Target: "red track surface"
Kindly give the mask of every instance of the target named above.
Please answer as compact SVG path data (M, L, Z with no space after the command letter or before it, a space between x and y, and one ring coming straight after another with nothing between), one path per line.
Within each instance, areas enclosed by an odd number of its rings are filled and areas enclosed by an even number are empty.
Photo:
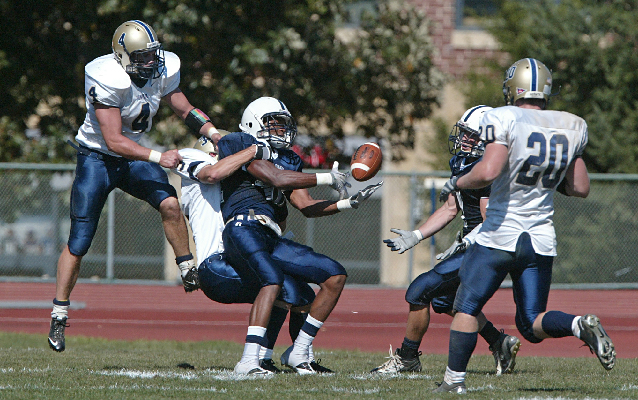
M67 330L67 337L80 335L113 339L133 340L138 339L195 341L225 340L243 343L245 338L250 304L226 305L211 302L200 291L186 295L180 286L144 286L79 283L73 291L72 303L84 303L86 308L70 311L70 326ZM346 287L337 306L315 340L315 348L326 348L385 352L390 345L399 346L404 336L407 307L402 289L351 288ZM550 293L549 308L579 315L593 313L599 316L606 330L614 342L619 358L638 358L638 348L636 315L638 311L638 290L595 291L591 290L554 290ZM46 346L45 336L48 332L50 317L50 307L35 309L0 309L0 330L42 334L42 345ZM593 357L580 340L570 337L561 339L548 340L536 345L524 341L519 356ZM2 282L0 286L0 302L51 302L55 292L54 283L21 283ZM497 328L519 336L514 325L515 311L511 289L500 289L483 310ZM420 346L423 353L447 354L450 316L433 314L429 330ZM284 326L277 345L287 345L291 343ZM486 344L480 338L476 354L489 354Z

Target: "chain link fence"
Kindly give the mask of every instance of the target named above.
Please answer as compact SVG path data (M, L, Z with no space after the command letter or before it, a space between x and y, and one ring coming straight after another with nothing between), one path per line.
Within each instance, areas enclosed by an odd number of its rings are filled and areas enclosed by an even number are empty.
M341 262L349 273L348 283L405 286L419 274L428 270L436 263L435 255L449 247L462 222L459 217L433 238L424 241L412 250L401 255L390 251L381 240L394 236L390 228L414 230L438 207L438 188L448 175L444 172L416 173L382 173L366 183L352 181L351 194L382 179L385 185L356 210L347 210L332 216L308 219L291 207L286 229L293 239ZM592 174L592 190L587 200L556 195L555 225L558 238L558 255L554 264L553 284L576 286L638 287L638 198L635 194L638 183L638 175ZM75 165L57 165L0 163L0 279L54 279L58 256L68 237L69 225L69 194ZM167 251L159 213L143 202L116 189L112 194L103 210L95 240L83 260L80 277L109 282L132 279L153 282L174 281L176 275L165 272L176 268ZM310 188L311 195L317 199L336 199L336 195L330 188Z

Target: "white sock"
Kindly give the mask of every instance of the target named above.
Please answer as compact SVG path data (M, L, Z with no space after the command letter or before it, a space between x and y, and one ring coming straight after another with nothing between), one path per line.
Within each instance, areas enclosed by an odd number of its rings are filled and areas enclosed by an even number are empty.
M68 310L69 306L67 306L53 305L53 309L51 313L51 317L53 318L60 319L67 318L68 316Z
M466 372L457 372L452 370L448 367L446 367L446 369L444 377L444 382L448 384L449 385L451 385L455 383L459 383L464 382L466 374Z
M314 353L313 351L313 347L312 343L311 343L308 350L309 357L309 362L311 362L315 361Z
M580 329L579 322L582 317L583 316L577 316L573 319L571 327L574 336L580 339L580 335L581 331Z
M320 329L324 323L323 322L316 319L309 315L308 315L305 322L306 322Z
M261 346L259 354L259 358L260 360L265 359L272 359L273 351L273 349L269 349L265 347Z
M244 351L240 362L245 363L254 363L257 367L259 363L259 356L261 345L258 343L245 343ZM258 336L263 338L266 333L266 328L258 326L249 326L247 333L247 336Z

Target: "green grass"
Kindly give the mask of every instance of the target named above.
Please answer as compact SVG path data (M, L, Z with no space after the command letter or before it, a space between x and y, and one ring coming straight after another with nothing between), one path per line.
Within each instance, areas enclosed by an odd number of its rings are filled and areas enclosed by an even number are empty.
M79 337L68 337L66 351L57 355L48 348L45 336L0 332L0 399L25 399L44 398L67 399L149 399L164 398L187 399L209 398L222 399L360 399L409 399L436 398L431 391L442 378L447 357L442 355L422 355L423 372L390 377L370 375L368 371L383 362L387 354L350 351L329 351L317 349L317 356L323 359L323 364L338 371L336 375L314 376L299 376L295 374L282 374L268 378L238 378L231 373L242 352L242 345L226 342L116 341ZM514 374L500 377L495 376L492 356L474 356L470 362L467 380L469 391L466 399L535 399L638 398L638 359L620 359L612 372L605 371L593 355L588 358L569 358L519 357ZM452 398L457 395L445 394L437 398ZM280 354L283 348L276 347L275 353Z

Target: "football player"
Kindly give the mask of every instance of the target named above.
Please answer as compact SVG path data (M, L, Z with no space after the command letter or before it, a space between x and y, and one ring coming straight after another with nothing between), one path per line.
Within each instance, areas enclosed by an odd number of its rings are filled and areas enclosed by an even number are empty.
M202 291L212 300L221 303L252 303L260 289L259 281L242 279L226 261L222 239L224 224L220 208L221 202L221 190L219 182L253 159L264 156L264 152L254 145L249 147L218 162L217 157L217 150L212 140L202 137L196 143L193 149L182 149L178 151L183 160L173 171L181 177L181 201L183 211L189 222L193 233L199 265L196 278ZM300 311L307 311L315 296L313 289L306 283L300 282L288 275L284 275L282 290L274 305L270 322L267 328L266 341L260 352L260 368L248 372L249 374L264 375L280 372L272 360L273 347L288 312L292 305L291 319L304 319ZM298 332L293 332L293 341ZM266 151L265 156L270 156Z
M189 292L198 288L185 278L196 275L193 257L189 250L187 228L179 206L175 189L170 185L163 169L176 167L182 159L176 149L161 153L138 144L142 136L151 129L153 119L162 99L198 135L219 139L219 133L205 114L191 105L180 89L180 61L177 55L164 50L152 26L138 20L124 22L117 28L112 38L112 53L97 58L85 66L86 117L76 136L77 145L70 142L77 150L77 167L72 189L70 208L71 226L68 242L58 260L56 288L48 343L55 352L65 351L65 328L67 324L70 295L79 275L81 261L91 245L103 206L110 192L117 187L129 194L148 203L161 213L165 234L174 251L181 272L185 290Z
M453 315L453 305L459 282L458 272L467 247L473 242L478 229L483 221L490 192L489 186L484 188L463 190L449 194L443 206L436 210L417 230L411 231L390 229L400 237L384 240L388 247L401 254L425 239L430 237L444 228L461 212L461 217L464 221L463 228L453 245L444 253L437 256L442 261L429 271L418 276L410 285L405 296L409 306L406 334L400 348L393 355L390 347L390 359L382 365L372 370L372 373L392 373L412 371L421 371L421 367L419 346L429 326L430 318L430 303L435 312ZM453 156L449 163L452 176L460 176L468 173L481 158L485 146L478 133L481 118L491 107L480 105L468 109L455 125L449 138L449 149ZM495 360L497 375L510 372L515 367L515 358L520 345L519 338L499 332L481 312L478 316L480 334L487 342Z
M511 276L516 307L516 325L523 337L533 344L548 338L575 336L587 344L606 370L614 368L616 354L613 343L594 314L578 316L558 311L546 311L554 258L556 254L556 237L552 219L554 210L553 198L556 191L570 196L587 197L590 189L588 173L582 157L588 138L587 124L581 117L565 112L545 110L551 93L552 75L548 68L535 58L517 60L506 72L503 87L506 106L486 112L481 123L481 137L486 143L484 156L467 175L453 177L445 184L440 197L445 200L454 191L480 188L493 184L484 223L477 235L475 244L469 248L459 273L461 280L454 306L456 313L450 331L448 364L443 381L435 392L465 393L466 367L477 342L478 316L482 308L498 289L507 274Z
M310 358L309 349L317 333L336 305L346 280L346 271L338 262L315 252L311 248L281 237L288 211L287 201L309 218L330 215L346 209L357 208L379 188L381 184L369 186L352 197L347 197L347 175L339 172L337 162L330 173L307 174L302 172L302 160L290 148L297 132L295 121L283 102L271 97L262 97L250 103L243 114L240 125L241 131L224 136L218 143L221 160L257 143L267 144L272 151L271 161L256 160L222 181L223 198L222 211L226 226L223 232L223 241L228 260L241 277L253 277L259 280L261 288L250 313L248 332L243 357L235 367L236 372L249 372L257 366L258 348L263 341L274 301L281 289L284 273L320 286L306 320L294 344L283 353L281 363L301 374L313 374L322 370ZM327 184L340 193L341 201L313 200L306 188Z

